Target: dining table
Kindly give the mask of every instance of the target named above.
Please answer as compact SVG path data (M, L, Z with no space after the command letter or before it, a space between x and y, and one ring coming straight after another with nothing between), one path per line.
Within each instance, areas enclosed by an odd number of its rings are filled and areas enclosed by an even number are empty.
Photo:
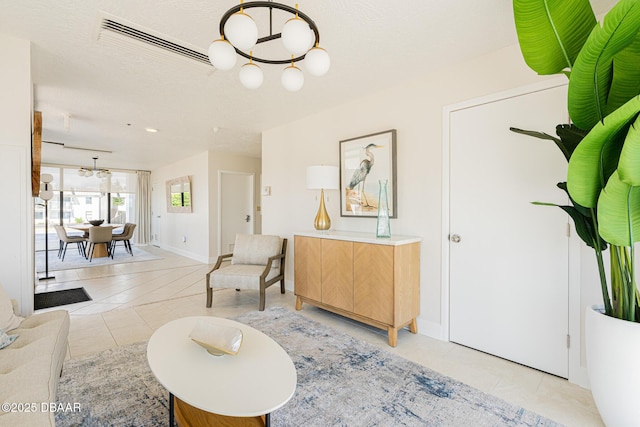
M123 227L125 226L122 224L111 224L111 223L95 226L89 223L78 223L74 224L66 224L65 227L76 230L84 232L84 237L88 237L89 232L88 230L93 227L100 227L111 228L112 230ZM97 245L96 243L93 256L95 258L106 257L109 255L106 243L102 243Z

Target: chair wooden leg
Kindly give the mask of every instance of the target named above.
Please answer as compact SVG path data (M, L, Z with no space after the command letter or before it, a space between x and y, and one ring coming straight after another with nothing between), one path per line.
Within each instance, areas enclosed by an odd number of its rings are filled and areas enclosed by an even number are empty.
M206 307L209 308L212 306L212 290L208 285L207 288L207 294Z
M93 261L92 260L93 255L94 251L95 245L94 243L90 243L89 258L89 262Z
M285 284L284 277L280 282L280 286L281 294L285 294Z
M261 286L260 291L260 296L259 311L264 311L265 307L265 287L263 286Z

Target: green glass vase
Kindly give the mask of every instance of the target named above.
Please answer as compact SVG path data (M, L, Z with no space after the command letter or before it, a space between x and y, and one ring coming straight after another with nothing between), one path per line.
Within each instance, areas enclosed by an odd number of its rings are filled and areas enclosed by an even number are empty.
M388 179L381 179L379 182L379 191L378 212L377 219L376 238L391 238L389 209L388 204Z

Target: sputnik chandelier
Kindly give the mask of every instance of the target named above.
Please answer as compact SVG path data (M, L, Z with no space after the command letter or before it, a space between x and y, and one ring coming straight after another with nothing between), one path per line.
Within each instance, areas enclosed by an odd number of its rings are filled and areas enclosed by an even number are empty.
M297 3L295 8L271 1L256 1L244 3L240 0L240 4L229 9L222 17L219 25L220 39L213 41L208 50L208 56L213 66L220 70L230 70L236 65L237 54L249 60L240 68L239 79L246 88L253 89L259 88L263 82L263 72L256 62L266 64L288 64L281 74L281 83L288 91L298 91L304 85L304 75L296 63L304 59L304 69L314 76L323 76L330 68L330 59L328 53L319 46L319 30L311 18L298 10ZM287 59L265 59L253 56L252 48L257 44L271 41L280 38L285 48L292 56ZM258 29L254 20L244 10L254 8L269 8L269 35L258 38ZM273 34L273 8L290 13L295 16L285 23L280 33Z
M94 171L97 178L104 178L112 174L108 169L101 169L97 168L96 163L99 157L92 157L94 164L92 169L88 168L81 167L77 172L79 176L88 177L94 176Z

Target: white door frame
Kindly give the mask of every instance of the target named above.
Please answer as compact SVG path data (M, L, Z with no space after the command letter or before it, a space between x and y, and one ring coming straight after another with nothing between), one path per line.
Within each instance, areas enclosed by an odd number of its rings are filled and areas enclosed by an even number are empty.
M250 190L251 198L250 196L251 208L251 226L250 226L252 234L255 233L255 173L237 171L223 170L218 170L218 192L217 203L218 217L217 226L218 242L217 246L218 254L222 254L222 202L222 176L226 174L243 175L251 177L250 184Z
M442 214L441 247L442 262L441 267L441 324L440 338L449 342L450 338L450 245L449 237L450 229L450 140L451 136L450 121L451 114L457 111L530 93L568 85L567 79L563 77L547 80L543 82L525 86L469 100L443 107L442 142ZM569 240L569 245L568 324L568 328L571 339L571 344L569 350L569 381L582 385L587 386L586 370L581 365L581 314L582 308L580 304L580 250L581 241L572 229Z

